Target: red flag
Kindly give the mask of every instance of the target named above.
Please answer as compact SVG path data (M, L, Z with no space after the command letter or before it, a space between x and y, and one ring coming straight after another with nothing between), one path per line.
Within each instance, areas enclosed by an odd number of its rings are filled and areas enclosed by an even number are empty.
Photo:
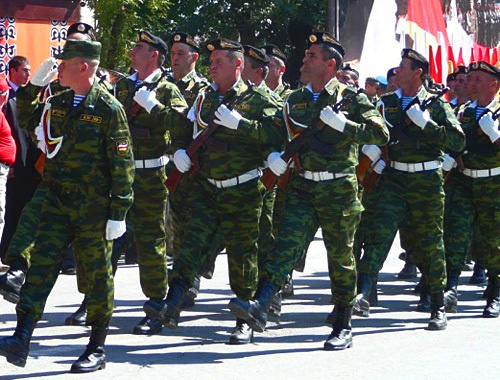
M452 46L448 46L448 74L449 74L453 73L456 69L457 68L457 64L455 60Z
M486 48L484 53L484 58L483 58L485 62L490 63L491 63L490 54L490 49L488 48Z
M474 53L474 48L471 48L471 52L470 63L476 62L475 56Z
M437 70L437 74L436 78L434 78L436 83L442 83L443 74L442 59L442 50L440 44L437 48L436 56L435 58L435 62Z
M493 50L491 58L491 64L493 65L497 65L499 60L498 59L498 52L497 48L493 48L492 50Z
M478 47L478 58L477 60L478 62L483 61L483 49L480 47Z
M460 47L458 56L457 65L458 66L466 66L464 61L463 56L462 48Z
M432 45L429 45L429 66L430 68L429 73L435 82L437 82L438 75L438 71L436 65L436 63L433 51Z
M440 0L429 0L425 1L417 0L408 0L407 17L408 22L415 24L426 32L432 34L437 40L439 31L443 34L445 46L449 46L448 38L445 21L444 22L442 5Z

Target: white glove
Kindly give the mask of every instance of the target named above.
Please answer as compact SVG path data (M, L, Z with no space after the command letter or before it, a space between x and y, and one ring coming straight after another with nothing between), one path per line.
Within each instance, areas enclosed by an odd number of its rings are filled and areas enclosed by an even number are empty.
M494 142L500 137L499 124L498 120L494 120L491 113L488 112L488 113L481 117L479 121L479 125L483 132L489 137L492 142Z
M364 145L362 148L362 153L369 157L372 162L374 162L378 160L381 156L381 150L378 146L374 145Z
M284 174L287 169L288 166L286 162L281 157L281 153L279 152L273 152L268 155L267 162L268 160L268 165L272 172L277 176Z
M416 104L415 104L409 108L406 112L408 116L412 121L414 123L422 129L424 129L426 125L431 119L429 112L427 110L423 111L421 110L420 105Z
M184 149L178 149L174 154L174 163L176 167L180 172L184 173L188 172L192 164L190 157L189 157Z
M344 130L347 120L345 116L342 112L334 112L331 106L327 106L322 109L320 116L320 120L322 121L330 127L342 133Z
M126 224L125 220L123 221L119 221L109 220L107 221L106 230L106 240L113 240L118 238L122 236L126 231Z
M373 167L374 172L375 172L380 175L382 173L386 166L386 164L384 160L379 160Z
M456 160L448 154L445 154L443 165L442 169L445 171L451 171L456 165Z
M50 57L42 63L42 64L32 76L30 81L33 85L43 87L50 83L57 70L57 64L56 66L57 61L54 57Z
M135 94L133 100L139 104L142 107L149 113L151 113L151 111L156 105L161 104L157 99L156 97L156 93L155 91L151 91L144 87L141 87Z
M44 154L47 151L45 139L42 125L40 123L35 129L35 131L34 131L38 141L37 142L37 146Z
M238 125L242 117L236 110L231 110L227 108L223 103L216 111L215 114L216 119L214 121L215 123L223 126L230 129L235 130L238 128Z

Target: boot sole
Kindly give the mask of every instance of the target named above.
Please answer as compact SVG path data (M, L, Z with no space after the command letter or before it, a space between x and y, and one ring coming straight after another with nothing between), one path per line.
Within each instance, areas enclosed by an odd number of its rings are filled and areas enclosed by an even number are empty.
M498 318L499 316L499 314L484 313L483 311L482 317L485 318Z
M16 304L19 302L19 294L7 291L4 289L0 288L0 293L6 301L7 301L11 303Z
M340 351L345 349L352 348L353 344L353 342L351 342L343 346L334 346L327 343L324 344L324 350L329 351Z
M436 331L445 330L447 328L447 324L443 325L439 326L441 325L432 324L428 324L427 328L425 329L432 331Z
M162 327L159 328L154 330L147 330L136 327L134 327L133 332L134 335L145 335L149 336L153 335L157 335L161 334L162 330Z
M0 349L0 356L2 356L6 357L7 362L19 367L23 367L24 368L26 364L26 359L14 355L9 352Z
M71 373L88 373L93 372L107 368L106 367L106 362L104 362L96 368L73 368L73 366L70 370Z
M229 345L240 345L249 344L254 342L253 333L249 341L245 340L231 339L231 336L228 342Z
M261 332L261 333L265 331L265 324L264 326L258 321L250 315L246 309L242 309L239 305L229 302L229 308L235 317L245 320L248 324L254 331Z

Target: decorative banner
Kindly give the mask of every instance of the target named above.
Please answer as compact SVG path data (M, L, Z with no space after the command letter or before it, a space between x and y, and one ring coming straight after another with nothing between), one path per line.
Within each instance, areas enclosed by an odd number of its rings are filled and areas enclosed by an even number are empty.
M30 62L32 69L35 70L48 58L61 50L67 35L67 22L63 21L20 20L13 18L0 18L0 76L6 76L8 67L8 62L16 55L25 56Z

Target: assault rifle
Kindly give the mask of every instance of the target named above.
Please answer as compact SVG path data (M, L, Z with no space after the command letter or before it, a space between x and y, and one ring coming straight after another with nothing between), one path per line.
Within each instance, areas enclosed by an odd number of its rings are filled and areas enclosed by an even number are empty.
M191 160L192 166L187 173L183 173L176 168L170 174L165 182L165 184L171 194L174 194L184 174L188 174L191 179L200 168L198 157L198 151L203 147L214 132L218 129L219 125L215 123L215 115L209 122L207 127L198 134L197 136L186 149L186 153ZM222 104L224 104L230 109L237 103L244 100L252 94L253 88L253 84L248 84L248 88L241 94L230 101Z
M305 129L304 131L292 139L287 145L281 157L289 166L294 156L305 146L308 145L312 138L320 131L321 131L326 124L322 121L318 115L315 121L310 128ZM278 177L270 168L266 168L261 178L261 181L270 192L278 182ZM356 93L342 98L342 99L332 106L333 112L339 112L344 105L353 100L354 97L363 92L363 89L359 89Z

